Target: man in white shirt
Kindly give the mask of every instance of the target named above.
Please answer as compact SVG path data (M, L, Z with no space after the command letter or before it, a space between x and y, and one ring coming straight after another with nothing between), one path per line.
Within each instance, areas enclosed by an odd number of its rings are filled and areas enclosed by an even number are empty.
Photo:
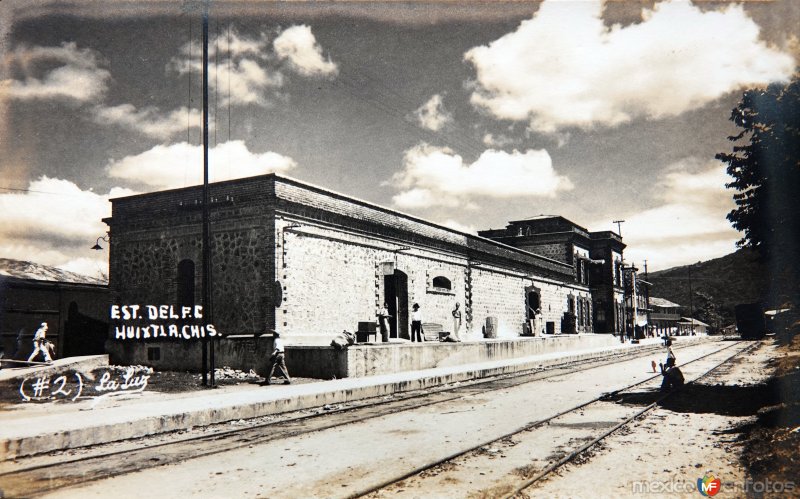
M389 321L392 315L389 315L388 307L386 303L384 303L382 308L378 311L378 315L379 325L382 341L383 342L389 342L389 328L390 330Z
M459 302L455 302L455 307L452 311L453 321L453 339L458 342L461 341L459 334L462 321L462 314L460 310L460 306Z
M268 375L262 385L270 385L276 367L280 370L280 374L285 378L284 384L290 384L291 380L285 362L285 349L279 333L273 330L272 332L274 337L273 344L273 352L270 358L272 364Z
M415 303L414 302L413 307L411 327L411 342L422 342L422 336L421 332L422 328L422 316L419 304Z
M30 362L41 352L44 356L45 362L52 362L47 346L46 333L48 326L46 322L43 322L37 330L34 337L33 342L34 348L27 361Z

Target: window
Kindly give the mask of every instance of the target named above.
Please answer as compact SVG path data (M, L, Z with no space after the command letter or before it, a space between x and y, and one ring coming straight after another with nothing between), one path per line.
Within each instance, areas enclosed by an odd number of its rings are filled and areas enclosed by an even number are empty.
M447 278L443 276L438 276L433 278L432 283L433 287L439 290L444 290L451 291L452 287L451 281Z
M193 261L189 259L184 259L179 262L177 268L177 277L176 282L177 286L177 306L194 306L195 302L195 265Z

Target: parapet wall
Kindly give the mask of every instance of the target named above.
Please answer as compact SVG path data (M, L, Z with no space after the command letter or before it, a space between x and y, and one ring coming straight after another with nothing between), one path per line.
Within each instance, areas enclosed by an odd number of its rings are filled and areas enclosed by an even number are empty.
M365 345L356 345L340 350L327 346L287 346L286 357L290 375L323 379L350 377L360 377L434 368L519 358L558 352L568 352L615 346L620 341L612 335L564 335L562 336L488 340L458 343L400 343Z

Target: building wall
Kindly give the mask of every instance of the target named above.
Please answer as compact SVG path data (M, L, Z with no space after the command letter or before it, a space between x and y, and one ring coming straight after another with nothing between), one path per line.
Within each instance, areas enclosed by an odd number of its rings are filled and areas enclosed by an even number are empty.
M278 223L277 237L282 243L279 260L279 272L284 290L284 301L278 312L278 329L285 334L288 342L298 344L316 342L308 336L319 336L317 343L328 343L333 335L343 330L354 331L360 322L376 322L378 311L385 299L384 264L407 275L408 313L415 302L420 305L424 323L439 323L444 331L452 331L452 311L457 301L465 311L467 304L465 274L467 260L462 257L421 247L400 246L394 241L353 233L334 227L288 218ZM450 280L451 290L438 289L433 286L433 278L442 276ZM300 225L294 228L281 231L281 226ZM462 324L462 332L466 331L467 324Z
M202 277L201 211L192 208L198 200L198 189L176 190L115 200L111 223L110 286L114 293L113 299L115 304L178 304L178 263L189 259L194 265L194 303L202 304ZM263 333L274 326L275 247L274 224L271 208L268 203L269 182L257 182L240 188L230 184L215 184L211 190L212 199L223 199L227 196L236 196L236 205L222 203L212 204L210 220L210 244L212 259L212 310L209 316L219 332L226 335Z
M525 321L525 289L533 283L540 289L544 321L553 321L559 333L568 296L590 298L588 288L537 280L499 268L485 266L469 268L466 258L411 245L399 252L397 243L296 219L287 218L277 224L276 237L282 244L279 254L279 276L284 290L283 303L279 310L277 327L291 344L326 343L341 330L355 331L359 322L373 322L386 294L381 265L385 263L407 275L409 311L413 302L420 305L424 323L439 323L445 331L452 331L452 311L456 302L461 304L464 321L461 332L465 339L483 338L483 328L488 317L498 318L498 337L515 337L523 334ZM441 275L451 281L450 291L433 288L432 279ZM284 230L280 227L295 226Z
M331 231L317 228L303 227L296 230L284 231L282 252L284 264L280 268L280 280L284 288L283 303L278 311L277 330L285 333L288 341L294 335L332 335L343 330L354 331L360 321L374 321L376 317L376 262L389 257L388 251L325 238L335 235Z
M503 338L514 337L522 334L525 321L525 287L531 284L531 280L522 276L499 272L495 270L483 268L479 268L471 270L472 292L471 314L472 322L472 329L469 333L468 339L482 338L482 329L486 324L487 317L497 317L497 338ZM548 293L543 292L543 300L548 297Z

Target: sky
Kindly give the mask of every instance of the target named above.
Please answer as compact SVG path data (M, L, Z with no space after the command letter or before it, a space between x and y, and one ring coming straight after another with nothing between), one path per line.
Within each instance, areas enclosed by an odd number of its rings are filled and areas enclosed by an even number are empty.
M460 2L226 2L210 1L210 168L212 181L274 172L469 233L542 214L563 216L590 230L622 230L626 261L657 270L714 258L733 252L740 236L724 217L734 206L724 164L714 159L716 152L730 152L735 128L727 118L744 90L792 78L800 55L800 3L789 0L730 2L673 0ZM0 2L0 256L32 261L94 276L107 271L108 252L89 249L108 228L100 219L110 215L110 198L202 183L201 112L201 3L152 0L107 3L94 0Z

